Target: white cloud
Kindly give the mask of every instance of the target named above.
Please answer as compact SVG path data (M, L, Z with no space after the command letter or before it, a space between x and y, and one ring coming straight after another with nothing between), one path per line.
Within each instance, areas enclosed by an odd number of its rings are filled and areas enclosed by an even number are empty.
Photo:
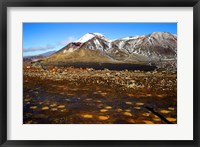
M67 45L68 43L77 41L78 40L74 37L68 37L67 39L62 41L58 42L58 45Z
M51 45L47 44L49 45L43 46L38 46L27 48L23 48L23 51L26 52L36 51L47 50L55 48L55 46Z

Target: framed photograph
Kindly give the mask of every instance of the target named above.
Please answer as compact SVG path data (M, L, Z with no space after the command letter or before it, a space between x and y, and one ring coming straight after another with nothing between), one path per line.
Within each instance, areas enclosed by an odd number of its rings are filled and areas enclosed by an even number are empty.
M0 40L1 50L1 84L0 88L1 96L1 121L1 146L44 146L93 146L97 145L104 146L184 146L199 146L199 95L198 91L199 85L199 58L199 10L200 4L198 0L191 1L187 0L171 1L157 0L147 1L143 0L125 1L118 0L112 1L88 0L84 1L56 0L43 1L8 0L0 3L1 36Z

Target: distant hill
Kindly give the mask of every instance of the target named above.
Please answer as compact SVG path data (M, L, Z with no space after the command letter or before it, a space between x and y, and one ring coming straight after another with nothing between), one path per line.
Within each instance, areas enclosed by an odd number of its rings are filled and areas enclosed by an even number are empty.
M48 51L50 52L46 52L42 54L31 56L29 56L23 57L24 62L25 61L30 61L28 62L34 61L38 61L36 60L42 59L51 55L55 53L57 51Z
M48 51L50 52L46 52L42 54L39 54L44 57L47 57L55 53L57 51Z

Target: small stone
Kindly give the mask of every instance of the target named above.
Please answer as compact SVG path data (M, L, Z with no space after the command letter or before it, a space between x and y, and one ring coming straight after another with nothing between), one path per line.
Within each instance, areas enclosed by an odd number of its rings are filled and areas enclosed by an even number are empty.
M159 118L153 118L154 121L161 121L161 119Z
M30 124L34 121L31 120L26 123L26 124Z
M131 102L125 102L126 104L131 105L133 103Z
M66 109L61 109L60 112L66 112Z
M103 92L99 94L101 94L101 96L106 96L108 94L104 92Z
M131 97L135 95L128 93L127 95Z
M136 105L137 105L141 106L145 104L143 103L136 103Z
M144 122L147 124L155 124L151 121L145 120Z
M127 116L131 116L133 115L129 112L124 112L123 114Z
M162 98L164 96L162 95L157 95L157 97Z
M147 97L151 97L153 95L151 94L146 94Z
M146 116L150 116L150 113L144 113L141 115Z
M100 112L107 112L109 110L105 109L101 109Z
M109 106L104 107L107 109L111 109L113 107Z
M138 109L138 110L142 108L138 107L134 107L134 109Z
M160 118L156 115L154 115L155 118Z
M99 118L98 116L99 120L106 120L110 118L107 116L99 116Z
M65 105L60 105L56 108L61 109L65 108Z
M174 122L178 119L175 118L167 117L166 119L169 121Z
M31 100L31 98L28 98L24 99L25 102L27 102Z
M42 110L48 110L50 108L48 106L44 106L43 108L42 106Z
M91 98L87 98L86 101L91 101L92 99Z
M51 111L57 111L57 108L51 108Z
M167 114L171 112L167 110L166 110L161 110L160 112L164 114Z
M176 108L170 107L168 107L169 110L174 111L175 109Z
M38 107L36 106L30 106L30 109L36 109Z
M100 104L96 107L100 108L103 107L103 104Z
M126 120L130 123L135 123L134 119L130 118Z
M129 109L124 110L127 112L131 112L131 110Z
M115 110L118 112L121 112L123 110L119 108Z
M51 104L50 107L55 107L57 105L55 104Z
M82 117L85 118L93 118L93 115L89 114L83 114Z

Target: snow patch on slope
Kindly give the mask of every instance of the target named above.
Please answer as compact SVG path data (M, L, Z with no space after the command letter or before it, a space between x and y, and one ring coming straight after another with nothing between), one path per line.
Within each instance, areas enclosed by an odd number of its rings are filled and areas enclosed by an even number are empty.
M71 53L75 51L77 49L71 48L70 47L67 51L66 49L62 52L65 53Z
M96 46L97 49L99 49L103 50L103 47L100 42L96 39L95 38L94 42Z
M120 39L124 40L137 39L141 37L146 37L143 35L139 35L141 36L131 36L123 38Z

